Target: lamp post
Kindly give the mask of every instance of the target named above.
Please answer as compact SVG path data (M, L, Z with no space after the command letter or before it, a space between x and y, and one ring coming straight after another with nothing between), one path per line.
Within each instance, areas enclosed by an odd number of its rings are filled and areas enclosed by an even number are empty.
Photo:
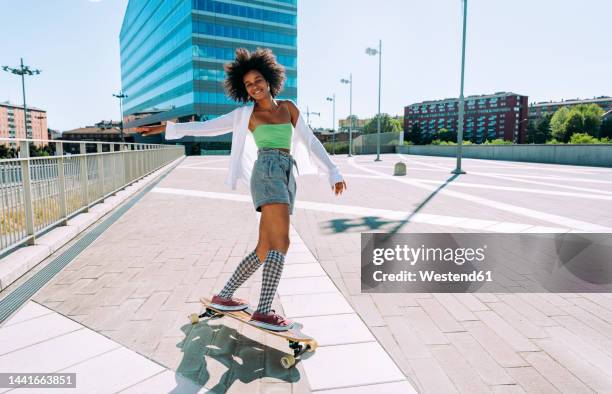
M119 99L120 107L120 118L121 116L120 123L120 131L121 139L123 143L125 142L124 137L124 132L123 134L124 128L123 116L122 103L123 99L129 97L121 91L117 94L113 94L113 96Z
M345 84L349 84L350 92L350 111L349 120L350 118L349 127L349 150L348 157L352 157L352 130L354 125L353 125L352 104L352 73L350 73L350 75L349 80L345 79L341 79L341 83Z
M306 110L307 119L307 123L309 127L311 127L310 122L310 115L316 115L320 117L320 112L313 112L309 111L308 105L307 107L307 112Z
M463 0L463 19L462 48L461 71L460 93L459 100L459 115L458 122L457 145L457 160L456 169L451 172L454 174L466 174L461 168L462 145L463 139L464 108L464 98L463 94L464 88L464 79L465 57L466 28L467 10L467 0Z
M19 68L11 68L7 66L2 66L2 70L21 76L22 82L23 103L24 115L24 124L25 128L24 130L26 137L31 139L33 137L28 133L27 118L26 96L25 91L25 75L36 75L41 73L41 70L36 69L32 70L28 66L24 66L23 62L23 58L20 58L20 64Z
M373 48L367 48L365 53L371 56L379 55L379 71L378 75L379 79L378 100L378 109L377 130L377 156L375 161L381 161L380 156L380 144L381 122L381 115L380 111L381 97L381 56L382 42L383 41L379 40L379 46L378 50Z
M327 97L326 100L332 102L332 115L333 119L332 126L332 155L335 155L335 92L331 97Z

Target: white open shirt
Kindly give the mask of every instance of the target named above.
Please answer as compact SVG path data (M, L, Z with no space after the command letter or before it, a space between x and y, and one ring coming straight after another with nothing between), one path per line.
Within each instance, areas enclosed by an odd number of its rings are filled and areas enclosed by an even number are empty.
M251 175L254 163L257 158L257 147L254 137L248 128L250 119L254 106L248 105L237 108L229 113L208 121L179 123L167 122L164 136L168 140L181 138L185 136L198 136L203 137L221 135L233 131L230 162L225 184L235 191L238 179L241 179L249 189ZM296 162L298 169L298 176L309 174L319 175L323 172L327 175L331 186L344 180L338 168L333 162L323 146L313 133L300 114L292 135L290 151Z

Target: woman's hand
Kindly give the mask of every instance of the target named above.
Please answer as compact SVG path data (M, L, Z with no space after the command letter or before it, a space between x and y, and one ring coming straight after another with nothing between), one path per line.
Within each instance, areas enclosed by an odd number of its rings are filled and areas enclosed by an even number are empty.
M335 195L339 195L342 194L343 190L347 189L347 187L345 182L344 180L340 182L338 182L333 186L332 187L332 192L333 190Z
M165 125L156 125L154 126L143 126L134 128L135 131L143 136L147 136L152 135L159 134L165 131L166 127Z

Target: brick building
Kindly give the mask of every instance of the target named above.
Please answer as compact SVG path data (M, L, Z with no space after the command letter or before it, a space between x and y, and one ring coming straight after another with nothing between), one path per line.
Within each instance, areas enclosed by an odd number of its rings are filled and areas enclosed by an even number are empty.
M464 140L469 140L476 143L481 143L488 139L501 139L513 141L517 143L525 143L528 115L528 96L520 95L510 92L498 92L490 95L477 95L469 96L464 99ZM405 134L409 139L413 124L420 124L421 134L433 137L440 129L444 128L454 133L458 131L458 99L453 97L448 99L420 102L405 107L404 126Z

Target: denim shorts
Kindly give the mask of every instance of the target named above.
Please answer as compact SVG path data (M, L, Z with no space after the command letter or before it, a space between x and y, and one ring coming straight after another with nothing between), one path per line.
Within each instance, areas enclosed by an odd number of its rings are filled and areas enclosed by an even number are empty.
M261 206L270 203L287 203L290 216L293 212L296 190L296 183L292 168L295 163L293 156L289 153L272 148L258 148L258 157L254 164L250 181L251 193L253 201L256 211L261 212Z

